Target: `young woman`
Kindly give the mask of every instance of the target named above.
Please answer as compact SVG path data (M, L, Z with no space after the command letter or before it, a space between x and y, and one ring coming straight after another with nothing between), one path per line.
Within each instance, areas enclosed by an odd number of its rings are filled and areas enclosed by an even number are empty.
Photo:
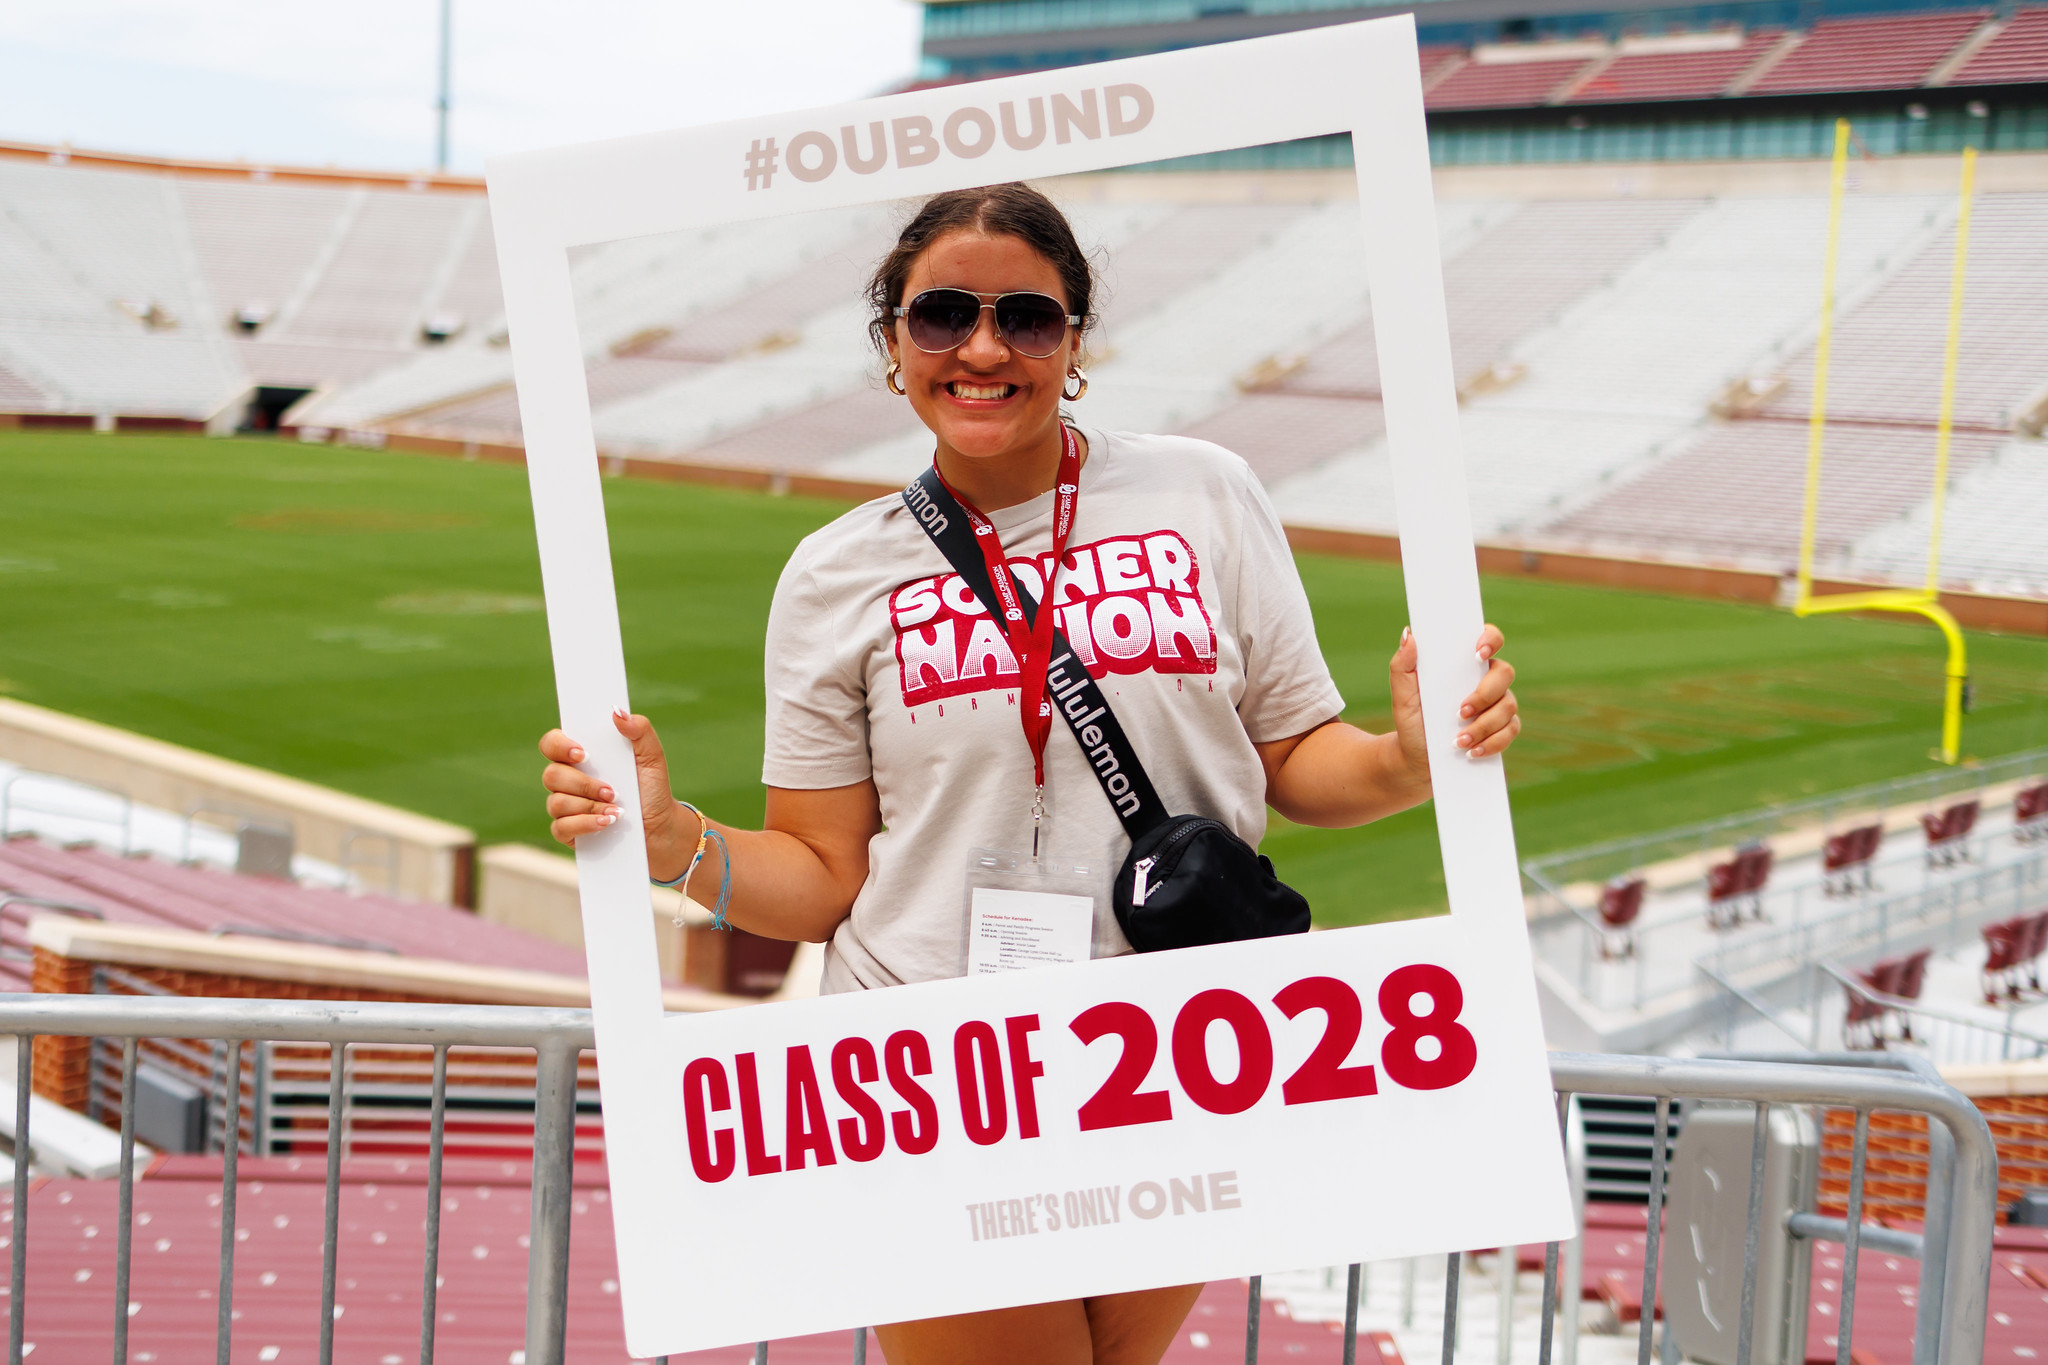
M1336 719L1343 707L1318 648L1308 605L1277 517L1244 461L1193 439L1094 430L1061 414L1088 386L1077 362L1092 315L1093 273L1064 216L1037 191L1014 183L942 194L925 203L876 272L869 291L890 391L901 394L936 438L935 468L961 503L984 514L1016 581L1054 609L1070 647L1100 683L1168 810L1216 818L1256 846L1269 806L1302 825L1352 827L1416 805L1430 796L1412 638L1404 631L1390 667L1395 731L1373 735ZM720 834L690 879L698 900L730 875L730 921L762 936L829 943L822 989L833 992L962 975L967 970L970 851L1028 849L1036 831L1050 859L1098 869L1090 957L1130 952L1111 909L1110 879L1129 845L1094 768L1063 724L1045 737L1042 792L1022 715L1019 651L956 575L898 495L855 508L802 542L780 578L767 628L766 828L753 832L709 821L673 797L661 744L644 716L614 717L635 753L651 875L666 882L683 876L710 829ZM1157 1363L1200 1290L1188 1285L880 1327L891 1365ZM568 845L618 820L615 792L577 768L585 751L558 729L541 740L553 836ZM1459 744L1472 758L1499 755L1521 729L1499 631L1489 625L1475 644L1488 673L1461 707ZM1064 553L1054 562L1056 503L1072 512Z

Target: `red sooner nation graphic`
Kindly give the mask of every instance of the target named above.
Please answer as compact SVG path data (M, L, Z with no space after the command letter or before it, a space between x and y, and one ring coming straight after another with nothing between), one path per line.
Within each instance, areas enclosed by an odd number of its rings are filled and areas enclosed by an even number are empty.
M1164 530L1138 536L1110 538L1069 550L1057 578L1058 623L1076 655L1095 677L1143 672L1209 674L1216 672L1216 635L1199 591L1199 566L1190 545L1177 532ZM1017 685L1019 666L1002 630L957 573L908 582L893 594L890 604L904 703L908 705ZM1043 600L1045 571L1052 556L1007 560L1016 582L1036 600Z

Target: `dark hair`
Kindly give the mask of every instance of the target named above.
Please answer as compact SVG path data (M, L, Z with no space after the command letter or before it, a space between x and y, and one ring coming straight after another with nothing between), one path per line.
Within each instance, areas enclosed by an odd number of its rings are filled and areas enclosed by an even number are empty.
M947 233L963 230L1016 237L1032 247L1058 270L1070 312L1083 318L1079 328L1084 335L1095 319L1090 310L1095 282L1094 271L1062 211L1045 195L1023 183L1013 182L941 193L927 200L902 230L894 247L878 265L865 291L873 312L870 328L877 345L886 350L885 338L893 332L893 308L900 304L913 263L936 240Z

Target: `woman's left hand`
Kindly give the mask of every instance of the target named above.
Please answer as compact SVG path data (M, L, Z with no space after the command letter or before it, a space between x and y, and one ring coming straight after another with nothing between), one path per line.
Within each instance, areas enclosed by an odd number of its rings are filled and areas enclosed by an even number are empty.
M1516 674L1512 665L1498 656L1505 639L1498 627L1487 624L1477 642L1477 653L1488 669L1477 688L1462 701L1457 746L1472 758L1496 756L1505 751L1521 732L1517 701L1510 687ZM1396 727L1404 757L1413 772L1427 774L1427 755L1416 667L1417 648L1412 632L1404 631L1402 641L1390 664L1390 683Z
M1392 733L1368 733L1335 718L1300 735L1255 744L1266 772L1268 802L1282 815L1298 824L1330 828L1351 828L1412 807L1430 798L1432 791L1417 670L1417 648L1411 631L1405 631L1389 667L1394 726ZM1511 686L1515 669L1497 655L1505 642L1502 633L1489 623L1478 638L1477 652L1488 668L1478 687L1461 702L1457 749L1472 757L1496 757L1511 745L1522 728Z

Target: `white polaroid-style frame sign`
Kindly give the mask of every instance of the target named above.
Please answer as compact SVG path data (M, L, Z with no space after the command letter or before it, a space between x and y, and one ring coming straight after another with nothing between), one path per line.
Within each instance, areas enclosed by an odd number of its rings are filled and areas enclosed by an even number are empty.
M1467 760L1455 744L1458 704L1482 673L1472 647L1483 623L1465 487L1414 32L1405 16L492 160L488 177L534 502L562 723L621 797L624 818L577 850L627 1344L639 1356L1297 1267L1559 1239L1572 1230L1501 763ZM578 245L1344 132L1352 134L1371 299L1450 911L1447 917L923 984L708 1014L663 1015L631 753L608 719L628 693L568 251Z

